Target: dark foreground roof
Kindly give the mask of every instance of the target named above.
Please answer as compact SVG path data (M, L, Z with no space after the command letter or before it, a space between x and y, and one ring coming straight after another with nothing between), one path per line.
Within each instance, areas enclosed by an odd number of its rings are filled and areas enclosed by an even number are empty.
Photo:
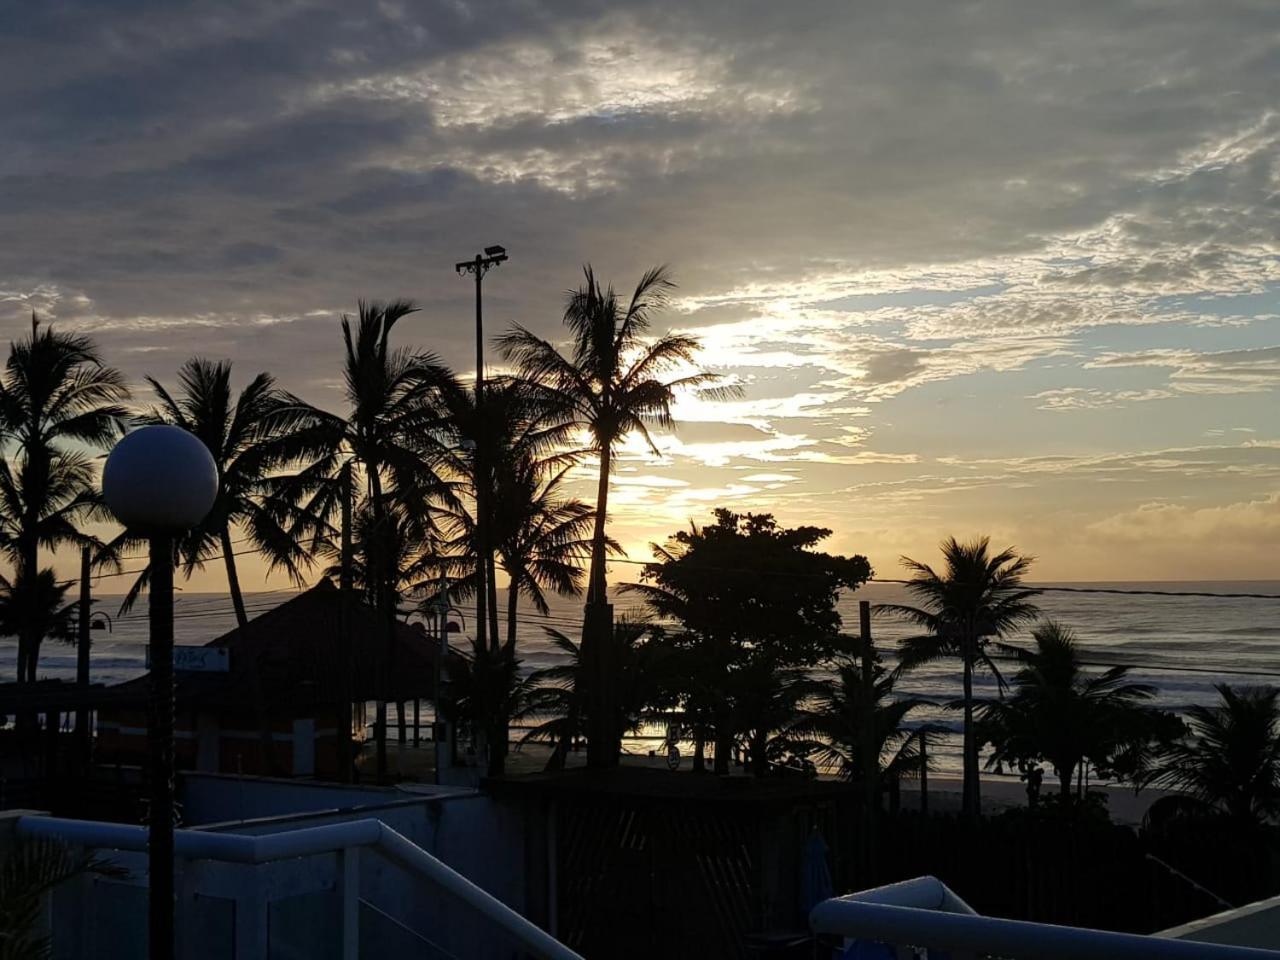
M252 702L250 666L255 660L268 712L288 714L298 707L337 703L346 695L353 701L383 699L391 701L433 697L437 643L420 628L397 621L394 642L387 644L384 626L370 606L355 599L351 605L351 664L346 668L340 664L342 609L341 593L328 579L249 621L247 632L236 628L206 645L230 650L230 670L226 673L178 672L176 693L180 704L248 708ZM146 688L146 676L121 684L117 689Z

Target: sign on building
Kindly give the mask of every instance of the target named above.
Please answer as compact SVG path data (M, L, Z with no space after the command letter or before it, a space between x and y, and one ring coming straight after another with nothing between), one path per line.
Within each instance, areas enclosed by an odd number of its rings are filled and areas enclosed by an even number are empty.
M175 645L173 652L173 663L175 671L186 672L229 672L229 649L221 647ZM149 644L146 653L146 668L151 669L151 653Z

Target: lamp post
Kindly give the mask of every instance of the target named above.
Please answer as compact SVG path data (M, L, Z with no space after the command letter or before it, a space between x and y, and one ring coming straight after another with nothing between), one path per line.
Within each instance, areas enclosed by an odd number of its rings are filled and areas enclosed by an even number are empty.
M489 564L491 557L488 539L486 481L487 475L484 457L483 424L484 364L483 348L482 280L491 268L505 262L508 258L505 248L496 244L485 248L483 254L477 253L474 258L456 263L455 269L459 276L470 274L474 277L475 291L476 365L475 403L476 417L474 444L475 451L477 571L477 640L483 647L487 629L486 604L491 608L490 612L496 619L496 585L490 575ZM498 642L496 626L490 641L496 650Z
M149 888L149 955L152 960L171 960L174 956L174 846L173 827L174 789L173 538L203 521L218 493L219 479L216 465L202 441L179 427L153 424L130 433L114 447L103 470L103 496L112 513L126 527L149 536L149 572L150 684L148 696L149 794L148 884Z

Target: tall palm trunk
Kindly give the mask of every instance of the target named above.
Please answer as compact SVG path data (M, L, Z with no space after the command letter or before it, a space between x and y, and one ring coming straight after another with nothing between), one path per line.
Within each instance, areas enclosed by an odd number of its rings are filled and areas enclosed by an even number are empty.
M18 669L17 681L21 683L35 683L40 639L38 625L31 621L23 625L19 636ZM38 545L34 537L26 536L21 546L22 569L19 573L27 586L34 584L38 568Z
M980 812L980 801L978 777L978 761L976 737L973 719L974 706L972 684L974 663L973 646L971 641L966 640L963 659L963 777L962 808L966 816L972 820L976 820Z
M509 724L508 709L495 710L490 720L490 746L488 772L490 776L503 776L505 772L505 761L509 748ZM507 605L507 638L499 653L499 658L514 657L517 643L517 621L519 594L517 587L517 575L513 573L509 575ZM492 636L496 647L499 634L496 622L492 626ZM497 607L495 592L491 600L490 611L496 614ZM494 580L491 567L490 585ZM503 659L498 659L495 663L502 663Z
M612 767L617 765L620 752L620 739L614 714L614 653L612 617L607 602L607 585L605 563L607 507L611 456L611 447L606 441L602 446L587 596L581 650L588 685L586 702L588 726L588 764L592 767Z
M517 618L519 595L519 591L517 587L517 574L511 573L509 582L507 604L507 634L506 647L510 654L514 655L517 643Z
M596 502L589 576L589 584L586 600L587 604L605 601L607 593L607 581L605 565L606 545L606 528L609 482L611 467L611 448L607 442L601 450L600 469Z
M278 773L278 765L274 751L271 727L261 678L259 652L255 647L241 588L229 527L225 525L220 532L220 537L229 589L236 619L248 656L247 674L255 724L258 729L262 771L273 774Z
M496 561L494 551L491 549L486 559L486 589L488 593L489 617L490 622L489 626L492 650L497 651L501 646L500 617L496 589Z

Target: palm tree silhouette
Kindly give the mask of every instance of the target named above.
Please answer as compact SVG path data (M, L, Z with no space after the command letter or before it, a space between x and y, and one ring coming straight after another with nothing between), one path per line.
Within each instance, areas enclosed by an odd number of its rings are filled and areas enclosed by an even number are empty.
M885 785L920 772L924 758L919 748L922 737L938 729L929 723L913 729L904 725L910 714L930 704L925 699L895 695L895 686L900 674L882 667L878 653L873 653L872 683L866 684L861 661L843 657L833 663L834 674L831 678L810 681L804 688L805 707L793 729L793 735L810 737L810 752L820 767L836 768L843 779L860 784L869 776L875 784L873 794L878 795ZM878 758L876 769L868 770L866 759L871 756Z
M0 574L0 636L21 636L25 633L37 640L31 653L32 661L38 661L40 643L45 639L53 639L72 644L76 642L77 603L66 603L66 596L71 586L70 582L59 583L52 568L45 568L38 573L32 582L21 571L12 580Z
M409 301L360 302L356 319L344 315L341 322L344 344L343 386L349 412L343 417L317 408L296 397L289 396L290 415L298 417L297 424L269 446L269 453L283 462L303 465L297 473L280 481L278 493L295 501L300 508L291 532L310 536L317 547L334 534L333 518L347 493L342 478L345 464L364 486L372 522L382 526L394 505L410 513L425 511L431 498L446 488L434 469L432 437L440 431L439 389L452 378L433 354L391 347L391 337L395 324L418 309ZM391 571L372 570L368 579L377 586L374 604L385 626L382 642L390 656L393 651L398 596ZM379 699L376 749L378 778L386 776L386 704Z
M489 505L488 540L495 550L485 582L493 594L488 606L492 621L488 644L495 655L500 644L495 571L499 566L508 577L505 656L515 659L520 599L526 597L543 616L550 612L545 593L549 590L568 596L580 593L594 515L588 506L561 491L578 453L568 446L574 427L563 416L559 405L541 385L511 378L495 378L487 383L482 409L477 410L473 393L455 382L441 392L453 436L444 459L449 475L457 479L450 497L442 499L441 524L447 536L448 568L455 584L455 595L466 596L475 592L478 555L474 506L481 492ZM502 774L507 742L507 717L494 715L487 733L491 776ZM485 451L477 450L474 437L481 436ZM478 464L484 463L485 477L477 477Z
M1186 712L1192 737L1171 747L1164 758L1161 770L1150 782L1190 792L1199 801L1225 812L1228 816L1245 823L1261 822L1280 816L1280 689L1273 686L1237 687L1222 683L1215 685L1220 701L1214 706L1193 706Z
M600 459L587 602L604 602L607 592L605 563L608 483L615 448L626 435L637 432L655 453L659 451L649 432L649 425L673 426L672 405L681 389L697 389L707 396L722 397L736 393L732 387L714 386L720 376L703 371L664 380L662 374L693 365L700 344L696 337L671 332L652 340L646 339L652 315L667 305L673 284L666 266L651 268L641 279L625 304L611 287L603 288L588 264L583 286L569 295L563 319L571 334L571 351L567 357L550 342L517 325L498 339L503 354L529 380L547 386L561 399L570 418L589 431L591 447Z
M638 433L655 453L658 449L649 431L650 424L669 428L674 422L671 406L680 390L695 389L712 398L735 395L734 388L714 386L719 376L699 371L664 379L664 375L692 367L700 342L688 334L669 333L650 340L647 336L653 314L666 306L673 284L665 265L646 271L627 302L622 300L611 287L602 287L588 264L583 285L569 295L563 318L572 339L568 356L551 343L518 324L498 339L504 356L516 366L521 375L552 390L559 397L569 418L588 431L591 448L599 458L594 524L583 633L584 655L592 666L583 674L590 696L598 702L591 714L602 725L589 740L592 765L613 766L619 757L619 743L604 732L617 726L605 717L615 709L613 633L607 612L606 558L609 480L615 448L629 434Z
M507 576L507 638L502 650L508 659L516 659L516 641L522 595L544 616L550 613L547 591L567 596L580 595L590 546L589 536L594 516L587 504L562 494L561 487L570 466L546 476L543 462L527 456L519 462L499 468L489 527L497 553L499 565ZM489 735L490 776L501 776L507 751L507 717L494 714ZM475 520L467 511L453 511L451 517L453 530L457 530L456 542L471 548L475 541ZM475 555L474 548L454 553L453 569L466 591L467 581L474 585ZM465 576L469 567L473 577Z
M530 673L520 718L537 720L520 742L546 742L555 745L546 769L563 769L572 743L575 739L588 733L590 703L585 696L584 670L581 647L565 634L552 628L544 628L550 643L560 653L561 663ZM619 653L617 678L619 693L615 735L619 737L642 726L646 720L668 715L663 708L674 704L671 681L678 664L661 633L642 621L622 617L613 625Z
M980 737L990 740L995 748L987 766L1006 764L1017 767L1020 761L1048 760L1060 778L1060 797L1069 797L1075 770L1087 761L1105 767L1115 755L1147 736L1149 708L1145 704L1157 693L1153 685L1128 681L1129 666L1116 666L1092 674L1082 665L1077 640L1070 629L1055 622L1045 622L1033 630L1034 650L1000 643L1001 651L1015 656L1023 665L1012 679L1013 693L1008 699L989 702L982 707L979 722Z
M940 545L947 568L941 574L928 565L903 556L902 563L913 573L906 589L924 605L919 607L897 604L878 605L877 613L898 616L928 632L902 641L899 652L899 669L908 670L948 656L961 659L963 674L963 711L964 781L962 806L967 816L975 819L981 812L977 743L974 722L973 672L979 665L987 667L1004 683L986 650L988 643L1036 617L1039 610L1029 601L1040 592L1026 586L1023 579L1033 560L1010 549L993 554L987 536L963 544L951 536Z
M450 538L456 577L463 597L474 592L476 558L478 554L474 508L481 493L490 505L490 545L496 545L499 539L518 540L518 527L529 522L529 506L537 483L575 464L579 454L569 446L574 428L556 399L543 386L516 378L500 377L487 381L482 407L477 407L474 393L452 378L440 390L441 417L446 428L440 439L439 464L452 481L441 501L441 522ZM488 589L489 643L495 649L501 642L494 573L499 558L491 555L485 583ZM485 478L477 477L478 464L484 464ZM475 438L481 437L486 449L478 451ZM508 553L518 544L510 542Z
M289 528L296 518L291 504L278 495L276 480L283 463L277 443L307 421L305 416L277 386L271 374L259 373L235 396L231 386L232 364L195 357L185 362L178 372L179 390L176 397L155 378L146 377L160 404L138 419L142 422L176 425L198 437L211 454L219 471L219 493L206 519L176 542L176 550L188 576L220 553L224 563L230 596L239 629L246 632L248 621L232 538L234 531L242 531L256 553L266 559L269 571L283 570L295 584L301 584L311 559Z
M38 576L40 549L69 545L101 547L100 541L78 528L84 521L108 518L96 489L96 472L88 456L76 447L105 448L120 434L129 411L123 406L129 395L122 374L104 364L92 339L43 327L33 313L30 335L12 343L0 383L0 438L18 449L11 459L0 460L0 547L13 560L19 578ZM34 623L19 634L18 682L32 682L35 677L40 638Z
M219 472L219 490L211 511L201 523L174 541L175 558L188 577L221 553L236 622L246 639L251 635L233 544L233 532L242 531L256 553L267 560L269 571L283 569L296 585L304 582L303 572L311 560L290 528L294 512L292 504L276 492L279 471L285 465L275 447L305 420L304 416L267 373L259 373L236 395L231 388L232 363L214 362L196 356L185 362L178 372L179 389L176 396L153 377L146 378L158 398L158 405L139 418L140 423L176 425L197 437L209 451ZM277 766L258 661L251 656L247 669L263 769L274 770ZM149 564L134 583L121 607L127 610L150 581ZM146 539L134 531L125 530L111 545L116 549Z

